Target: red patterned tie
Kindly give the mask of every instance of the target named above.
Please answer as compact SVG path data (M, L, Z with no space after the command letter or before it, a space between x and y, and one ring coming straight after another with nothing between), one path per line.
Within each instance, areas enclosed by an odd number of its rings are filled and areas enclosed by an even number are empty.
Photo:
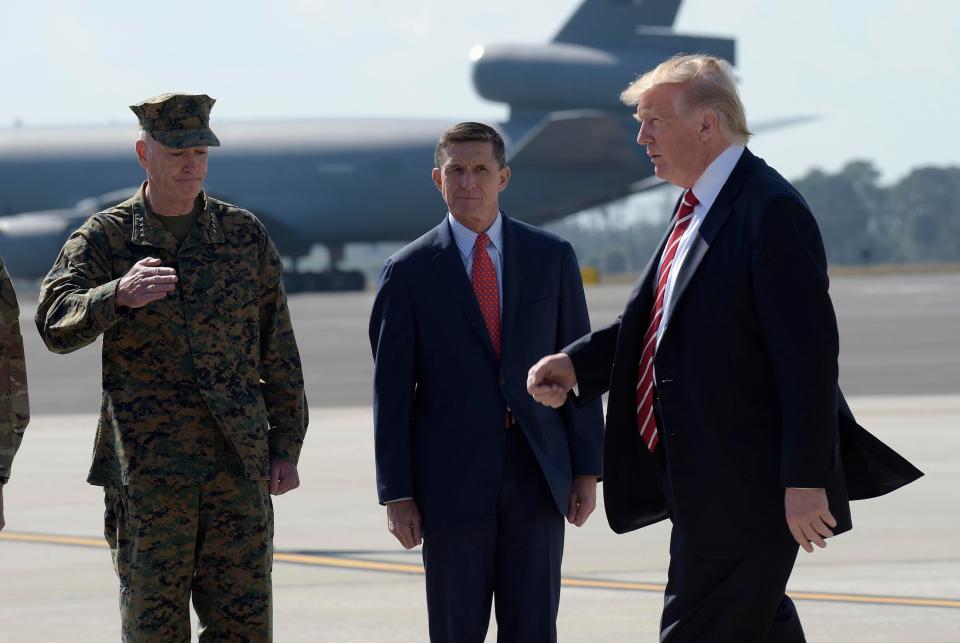
M656 338L662 317L665 289L678 248L680 239L691 223L694 208L699 202L691 190L687 190L677 211L675 224L662 254L658 273L657 294L651 313L649 325L643 341L643 348L639 365L639 372L637 390L637 419L639 431L644 443L652 454L660 441L653 410L653 361L657 343Z
M499 359L501 352L501 334L499 292L497 278L493 263L486 249L490 238L484 233L480 233L476 239L471 272L473 289L496 354Z

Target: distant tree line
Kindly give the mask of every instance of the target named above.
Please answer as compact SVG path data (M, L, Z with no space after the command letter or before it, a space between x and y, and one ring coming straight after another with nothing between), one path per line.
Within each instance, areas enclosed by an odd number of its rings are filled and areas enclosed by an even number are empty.
M916 169L896 183L886 187L879 185L879 173L869 161L854 161L832 176L816 169L795 183L808 202L820 226L829 259L832 263L852 265L875 263L947 262L960 261L960 167L925 167Z
M914 170L896 183L886 186L879 184L880 173L870 161L852 161L834 175L815 169L794 183L808 203L820 226L829 262L833 265L864 265L878 263L960 262L960 167L923 167ZM645 266L663 233L678 191L665 189L661 197L614 204L554 223L548 227L571 241L582 264L597 267L604 273L638 272Z

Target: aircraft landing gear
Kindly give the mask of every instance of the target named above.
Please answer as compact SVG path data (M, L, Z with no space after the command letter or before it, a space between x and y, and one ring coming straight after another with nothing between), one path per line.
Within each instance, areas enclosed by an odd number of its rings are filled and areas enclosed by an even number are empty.
M339 292L362 291L366 289L366 279L363 272L356 270L342 270L338 267L344 256L343 246L328 247L329 263L327 269L319 271L304 270L288 271L284 273L284 282L288 293L307 292Z
M288 293L309 292L337 292L364 291L367 283L364 274L359 271L344 271L335 269L318 272L293 272L284 274L284 282Z

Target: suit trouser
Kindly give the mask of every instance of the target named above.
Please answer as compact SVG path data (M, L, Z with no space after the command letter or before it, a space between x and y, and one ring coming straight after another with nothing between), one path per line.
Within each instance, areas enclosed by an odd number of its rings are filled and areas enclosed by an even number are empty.
M209 480L193 486L135 483L119 488L105 488L105 536L111 550L119 583L123 642L189 643L191 632L189 606L191 595L199 621L199 641L229 641L270 642L272 627L271 584L273 524L273 511L267 481L246 480L222 466Z
M556 621L559 605L561 564L564 536L564 518L558 511L538 463L520 427L512 426L507 431L505 467L495 512L486 522L461 529L432 529L426 521L423 549L431 642L436 643L483 643L488 627L492 601L495 597L498 640L502 643L520 643L557 642Z
M792 600L784 594L799 548L796 543L770 546L749 552L746 556L722 558L704 556L690 547L678 529L674 527L671 537L670 551L671 555L661 626L661 643L802 643L806 640Z
M671 534L669 566L664 608L661 619L660 643L803 643L805 638L794 604L784 592L800 547L795 543L759 545L746 556L736 557L706 556L689 545L682 531L675 526ZM666 458L667 448L665 444L654 451L654 460L662 472L663 490L669 516L674 515L672 482ZM659 398L654 393L654 407L657 426L664 426L659 407Z

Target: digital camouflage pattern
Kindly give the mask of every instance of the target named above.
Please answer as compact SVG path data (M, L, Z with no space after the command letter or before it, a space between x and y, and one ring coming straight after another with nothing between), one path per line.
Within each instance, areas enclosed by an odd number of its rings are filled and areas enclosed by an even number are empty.
M202 211L196 225L178 249L176 239L147 207L143 186L133 198L93 216L71 235L42 285L35 322L46 345L53 352L66 353L82 348L102 334L102 404L89 483L114 487L150 481L156 484L197 484L216 469L216 437L218 428L240 463L242 478L268 480L270 460L297 462L307 426L307 411L300 360L283 286L281 260L263 225L249 212L201 194ZM165 298L135 309L116 308L117 283L139 259L155 256L178 273L177 288Z
M220 146L217 136L209 128L209 114L216 100L204 94L199 95L175 93L168 93L153 97L130 107L139 119L141 130L150 133L155 140L168 147L183 148L205 146Z
M105 488L105 534L120 582L120 608L122 619L122 641L140 643L189 643L191 636L189 608L191 594L200 625L199 641L260 642L271 641L271 590L273 511L267 482L243 480L224 468L208 481L194 486L158 485L137 482L118 489Z
M29 421L29 409L25 361L23 343L19 325L19 309L12 282L1 257L0 260L0 482L4 482L10 477L12 462L19 448L24 431Z

